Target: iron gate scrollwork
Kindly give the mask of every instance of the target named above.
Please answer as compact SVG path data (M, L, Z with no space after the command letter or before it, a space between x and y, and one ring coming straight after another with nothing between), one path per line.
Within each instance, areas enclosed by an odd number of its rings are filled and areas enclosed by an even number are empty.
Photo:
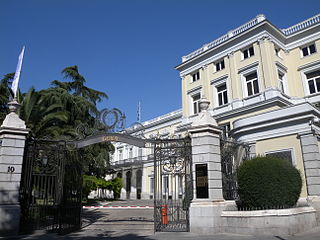
M236 177L237 170L241 163L242 162L250 158L250 149L249 145L243 143L239 143L231 139L224 139L222 138L220 142L221 152L221 164L222 178L223 192L223 196L225 200L236 200L238 197L238 186Z
M22 173L20 193L21 217L20 232L24 233L28 233L34 230L45 230L61 232L80 228L81 223L82 195L82 168L80 158L79 150L70 150L64 141L30 140L26 143Z
M183 139L175 139L155 140L154 151L154 209L155 231L189 231L189 206L193 196L192 175L191 166L192 168L191 155L191 142L190 138L185 138Z

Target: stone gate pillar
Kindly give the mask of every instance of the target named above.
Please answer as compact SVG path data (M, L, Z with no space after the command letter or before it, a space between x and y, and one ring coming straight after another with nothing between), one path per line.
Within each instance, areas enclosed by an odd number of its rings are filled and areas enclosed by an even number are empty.
M305 175L307 186L308 197L307 199L310 205L314 207L317 211L317 221L320 222L320 141L317 135L312 130L308 132L304 132L299 134L302 152L304 164Z
M26 127L25 122L19 118L16 112L19 105L15 100L8 104L11 112L7 115L0 128L0 233L9 234L15 234L19 229L20 214L19 193L23 159L24 149L26 137L29 131Z
M223 200L222 187L221 161L220 146L220 135L222 131L218 127L216 122L207 110L209 103L209 101L202 99L200 103L200 108L202 111L192 124L192 127L188 130L191 135L192 143L191 141L192 147L193 180L194 192L193 199L198 200ZM201 190L205 192L207 187L208 193L201 193ZM202 176L206 174L208 176Z
M189 132L191 136L192 146L192 164L194 196L190 208L190 231L196 233L204 234L209 233L216 233L221 232L220 227L220 218L222 210L225 208L225 203L223 198L222 185L221 160L220 147L220 135L221 131L215 120L208 111L209 101L204 98L200 100L200 107L201 111L192 124Z

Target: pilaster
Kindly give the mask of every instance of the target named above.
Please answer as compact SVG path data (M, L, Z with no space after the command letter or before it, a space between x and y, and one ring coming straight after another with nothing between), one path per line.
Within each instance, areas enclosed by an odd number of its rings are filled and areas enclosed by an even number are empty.
M9 108L11 112L7 115L0 128L0 232L6 234L11 233L15 233L19 230L20 212L19 193L23 161L24 149L26 137L29 132L23 120L22 121L16 113L17 107L20 105L15 101L9 103Z
M311 196L320 196L320 156L317 136L315 136L313 132L309 132L305 133L302 133L299 135L300 137L301 146L304 164L306 179L308 195Z

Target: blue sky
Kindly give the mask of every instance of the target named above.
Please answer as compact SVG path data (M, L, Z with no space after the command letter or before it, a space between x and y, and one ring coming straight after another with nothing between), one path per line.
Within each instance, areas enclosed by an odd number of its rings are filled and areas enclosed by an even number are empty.
M53 0L0 0L0 76L15 71L19 54L23 45L27 46L20 81L20 89L25 92L33 85L37 90L49 87L52 80L62 80L61 70L67 66L78 65L80 73L86 78L89 87L108 93L109 99L99 104L99 109L117 107L127 114L127 126L136 121L138 101L141 101L142 121L147 120L177 109L181 107L181 82L178 72L173 68L181 62L181 57L235 28L262 13L274 24L281 28L286 28L310 17L320 13L320 0L290 1L270 0L266 1L246 0L238 1L188 0Z

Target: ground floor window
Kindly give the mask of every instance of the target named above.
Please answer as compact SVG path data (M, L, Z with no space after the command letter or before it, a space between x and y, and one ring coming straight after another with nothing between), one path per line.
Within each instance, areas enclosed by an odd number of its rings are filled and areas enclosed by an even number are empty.
M266 152L265 154L266 156L270 156L280 158L286 160L290 163L292 164L293 162L292 150L291 149L287 149L285 150L281 150L270 152Z

